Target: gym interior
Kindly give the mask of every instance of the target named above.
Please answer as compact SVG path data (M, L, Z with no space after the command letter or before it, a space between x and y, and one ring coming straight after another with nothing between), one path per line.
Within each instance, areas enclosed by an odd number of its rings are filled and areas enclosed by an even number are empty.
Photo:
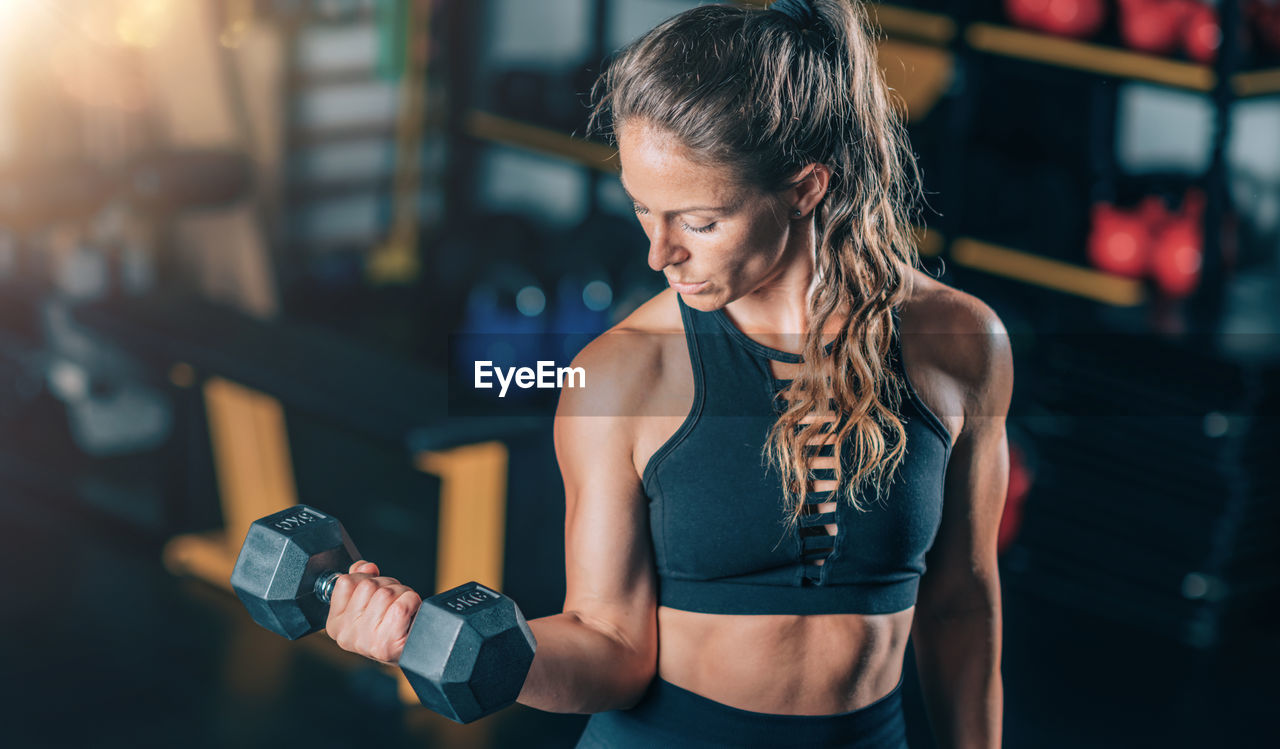
M555 391L480 398L467 386L471 360L564 361L666 286L645 264L647 240L619 183L616 150L587 136L587 92L614 50L699 0L3 0L0 14L0 522L13 547L0 642L4 671L0 741L11 747L572 747L587 718L514 706L465 725L424 708L399 671L341 650L321 633L292 642L260 626L231 589L232 568L253 521L301 503L334 516L366 556L426 597L474 580L510 596L529 619L559 612L565 599L564 491L550 434ZM1280 3L1271 0L901 0L867 5L879 31L879 65L898 98L930 203L916 232L923 269L995 309L1009 332L1017 374L1008 426L1011 466L999 544L1003 608L1004 739L1007 747L1274 746L1280 663L1280 512L1276 455L1280 392ZM934 747L909 649L903 691L911 747Z

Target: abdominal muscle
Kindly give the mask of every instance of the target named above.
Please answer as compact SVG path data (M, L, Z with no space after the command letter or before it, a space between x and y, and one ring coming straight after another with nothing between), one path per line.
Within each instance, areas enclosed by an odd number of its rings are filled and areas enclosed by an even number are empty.
M720 703L751 712L796 715L827 715L857 710L887 695L899 682L914 609L883 615L717 615L658 607L658 676L670 683Z

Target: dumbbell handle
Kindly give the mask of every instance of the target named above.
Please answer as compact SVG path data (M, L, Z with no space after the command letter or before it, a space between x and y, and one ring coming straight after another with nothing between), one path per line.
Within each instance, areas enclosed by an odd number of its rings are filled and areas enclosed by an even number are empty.
M313 590L317 598L327 605L330 601L333 589L336 581L343 573L335 571L321 574L315 582Z

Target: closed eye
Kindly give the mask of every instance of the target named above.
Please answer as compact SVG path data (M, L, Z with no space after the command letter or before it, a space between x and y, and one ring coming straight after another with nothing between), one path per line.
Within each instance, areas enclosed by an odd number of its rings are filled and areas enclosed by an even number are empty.
M687 231L695 233L707 233L713 231L716 226L716 221L702 227L694 227L682 222L680 226ZM633 205L634 212L638 215L644 215L649 212L645 209L637 205Z

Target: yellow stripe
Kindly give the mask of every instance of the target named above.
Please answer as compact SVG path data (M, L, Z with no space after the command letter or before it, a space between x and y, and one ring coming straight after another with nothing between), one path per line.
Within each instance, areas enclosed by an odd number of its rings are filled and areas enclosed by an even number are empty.
M508 450L502 442L484 442L437 452L423 452L417 458L418 469L441 478L436 589L442 591L473 580L492 587L502 588L506 515Z
M970 46L990 53L1108 75L1142 80L1201 91L1212 90L1217 79L1208 66L1175 61L1129 51L984 23L969 25L966 34Z
M1269 69L1235 74L1231 80L1237 96L1242 97L1255 96L1280 92L1280 69Z
M620 170L615 149L604 145L574 138L556 131L474 110L468 115L464 128L468 135L477 139L486 140L569 160L608 173L615 173Z
M178 535L165 544L163 553L164 566L173 574L191 576L205 581L227 591L231 591L230 580L238 547L233 550L225 532L220 529L215 531Z
M989 273L1117 306L1135 306L1141 304L1145 295L1140 282L1050 259L966 238L959 238L952 244L950 256L957 264Z
M234 559L252 521L297 504L294 475L290 459L283 410L278 401L262 393L220 378L209 378L204 386L215 472L218 484L230 553Z
M917 243L917 251L921 256L932 257L938 256L942 251L945 241L944 237L940 232L928 229L924 227L914 226L913 231L915 235Z

